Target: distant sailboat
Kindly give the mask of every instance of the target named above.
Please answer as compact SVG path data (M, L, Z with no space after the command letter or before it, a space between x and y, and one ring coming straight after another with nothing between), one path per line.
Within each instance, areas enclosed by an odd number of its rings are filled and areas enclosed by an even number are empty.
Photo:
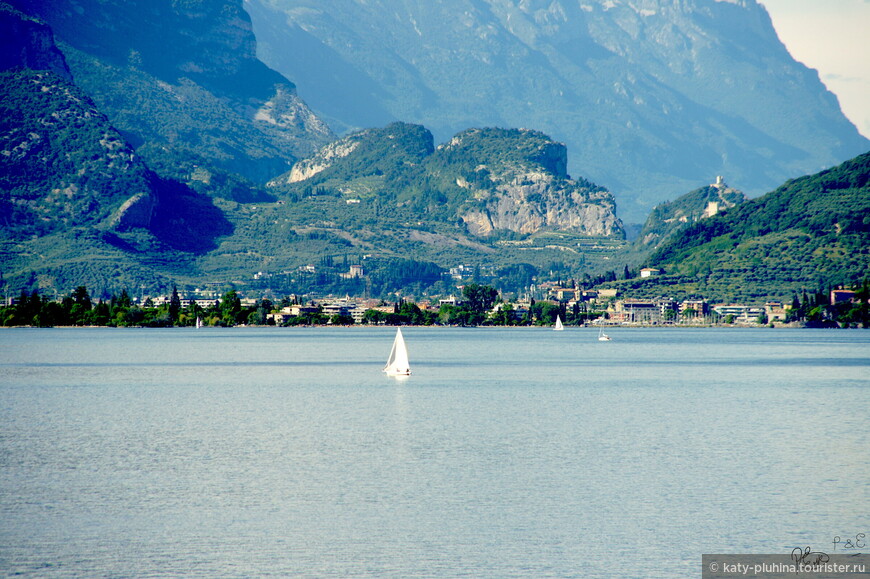
M554 331L562 331L564 328L562 321L560 316L557 316L557 319L554 327Z
M196 321L196 328L201 328L203 327L203 323L201 318L197 316Z
M383 371L390 376L409 376L411 372L409 364L408 354L401 330L402 329L398 328L387 363Z
M600 328L598 339L598 341L611 341L611 339L607 334L603 332L603 328Z

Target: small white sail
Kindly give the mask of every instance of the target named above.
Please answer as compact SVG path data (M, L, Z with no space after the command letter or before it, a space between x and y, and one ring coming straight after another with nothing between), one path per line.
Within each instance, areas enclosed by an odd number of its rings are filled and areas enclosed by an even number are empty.
M411 374L407 349L402 334L401 329L397 327L397 331L387 363L383 371L388 375L393 376L407 376Z
M196 328L201 328L203 327L203 323L200 317L197 317L196 320Z
M564 329L563 324L561 318L561 316L557 316L557 319L555 324L554 331L561 331Z

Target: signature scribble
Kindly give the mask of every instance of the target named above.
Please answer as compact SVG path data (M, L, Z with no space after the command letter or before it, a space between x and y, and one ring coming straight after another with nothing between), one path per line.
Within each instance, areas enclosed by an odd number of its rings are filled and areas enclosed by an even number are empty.
M802 564L811 566L829 562L830 558L829 555L821 551L817 552L812 551L810 545L804 548L806 549L794 548L791 553L791 559L797 564Z

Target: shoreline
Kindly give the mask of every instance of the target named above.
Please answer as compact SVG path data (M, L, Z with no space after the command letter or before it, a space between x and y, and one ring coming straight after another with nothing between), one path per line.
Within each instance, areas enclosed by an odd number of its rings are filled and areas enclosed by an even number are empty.
M143 326L97 326L93 325L81 326L77 325L55 326L38 326L28 325L0 326L0 330L31 329L47 330L52 329L70 329L87 330L102 329L125 330L186 330L239 329L315 329L338 328L351 330L373 328L419 328L442 329L490 329L495 328L517 330L531 329L553 331L553 325L510 326L494 325L465 326L453 325L373 324L338 325L334 324L317 324L315 325L299 325L283 326L261 325L211 326L199 328L192 326L161 326L157 327ZM831 326L810 326L801 322L793 322L788 324L747 325L743 324L629 324L564 326L564 331L587 329L592 330L604 328L611 330L628 329L663 329L676 330L707 329L775 329L779 330L800 329L841 330L858 330L870 328Z

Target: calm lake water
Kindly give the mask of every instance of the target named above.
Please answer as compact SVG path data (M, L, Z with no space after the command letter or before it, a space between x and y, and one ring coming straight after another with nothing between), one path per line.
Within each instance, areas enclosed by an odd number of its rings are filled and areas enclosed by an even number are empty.
M405 328L414 375L402 381L381 374L395 329L250 329L187 330L15 329L0 331L0 574L43 577L699 577L702 553L781 553L801 545L831 552L833 538L870 532L870 331L735 329L612 329L613 342L597 342L597 330Z

